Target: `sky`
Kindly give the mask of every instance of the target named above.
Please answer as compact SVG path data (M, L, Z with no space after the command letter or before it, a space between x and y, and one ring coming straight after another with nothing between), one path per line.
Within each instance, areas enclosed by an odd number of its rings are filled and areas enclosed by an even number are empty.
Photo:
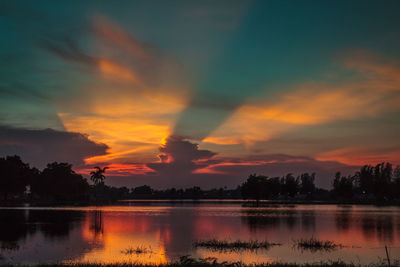
M32 166L42 169L50 162L70 162L76 171L86 176L96 166L108 166L106 184L131 187L146 184L156 188L200 186L204 188L223 187L234 188L253 173L274 177L290 173L317 172L317 186L330 188L335 172L351 174L365 164L376 164L384 161L400 165L400 26L400 1L277 1L137 1L43 1L1 0L0 6L0 156L17 154Z

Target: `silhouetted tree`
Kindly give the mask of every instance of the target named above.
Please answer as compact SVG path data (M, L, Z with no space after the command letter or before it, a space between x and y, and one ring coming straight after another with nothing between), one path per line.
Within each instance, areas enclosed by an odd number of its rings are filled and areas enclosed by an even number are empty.
M300 192L303 194L310 194L314 193L315 189L315 183L314 185L315 177L315 173L312 173L311 175L308 173L304 173L300 175L300 182L301 180L300 188Z
M373 194L374 192L374 172L373 174L374 168L370 165L365 165L356 173L357 185L360 191L360 193L367 194Z
M90 178L94 183L95 187L96 186L100 184L103 184L105 179L106 178L104 174L107 168L109 167L106 167L102 168L97 166L93 168L97 170L90 172L91 176Z
M146 185L142 185L144 186L135 187L132 191L133 194L136 195L150 195L153 193L153 189L150 186Z
M346 198L352 198L354 193L354 180L355 178L351 176L347 177L341 176L341 172L337 172L333 183L333 192L338 196Z
M246 199L252 199L256 200L257 207L259 205L259 201L262 199L266 198L266 189L267 181L268 177L264 176L258 176L255 174L251 174L248 178L241 186L241 193L243 198Z
M392 166L390 163L386 163L382 162L384 163L377 164L374 169L374 193L377 198L381 200L389 196L390 187L392 176Z
M193 186L195 187L185 189L184 191L184 195L186 199L199 199L201 198L203 193L200 187L196 186Z
M281 191L281 187L280 178L278 177L274 177L272 178L268 178L266 179L265 192L265 198L268 199L269 199L278 195Z
M383 200L385 197L389 197L392 190L391 186L392 182L393 170L391 163L383 163L385 162L378 164L374 167L370 165L366 165L361 168L356 174L357 185L359 193L367 194L371 194L375 195L377 199Z
M298 177L297 179L290 173L283 177L281 181L282 191L281 189L282 194L287 195L292 197L298 192L299 188L299 181Z
M19 156L8 156L5 158L0 158L0 192L3 196L6 201L9 195L15 195L24 193L28 184L29 184L29 180L39 172L35 169L31 169L28 164L24 163Z
M47 198L53 199L58 201L71 200L85 200L88 196L89 186L86 179L72 170L72 165L67 163L59 163L55 162L47 165L47 166L41 173L38 178L32 181L31 188L32 193L36 194L43 198Z
M391 196L396 199L400 199L400 166L397 166L393 171L393 184L391 188Z

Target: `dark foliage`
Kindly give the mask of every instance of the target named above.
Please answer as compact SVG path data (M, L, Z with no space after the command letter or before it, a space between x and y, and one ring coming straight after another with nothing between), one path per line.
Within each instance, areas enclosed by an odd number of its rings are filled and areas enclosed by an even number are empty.
M132 193L136 195L152 195L153 191L151 187L147 185L145 185L137 187L132 190Z
M31 179L37 177L38 170L30 168L28 164L24 163L19 156L8 156L5 158L0 158L0 194L3 195L3 199L6 200L11 196L20 195L24 193Z
M350 176L346 177L342 176L340 172L337 172L333 183L333 193L338 197L340 197L346 199L350 199L353 197L355 188L354 183L355 180L355 176Z
M190 199L194 200L201 199L255 199L258 206L260 200L272 199L279 200L303 200L355 201L382 202L400 199L400 167L393 168L390 163L381 163L374 166L366 165L353 175L343 176L338 172L332 181L333 188L330 192L315 186L316 174L303 173L296 177L290 173L282 177L270 177L261 175L251 174L246 181L235 189L219 188L204 190L196 186L184 189L173 188L162 190L156 190L147 185L143 185L130 189L126 187L115 188L104 184L106 167L96 167L90 174L94 185L90 186L86 179L72 170L72 164L52 162L42 171L30 167L17 156L8 156L0 159L0 201L12 201L19 200L57 203L68 202L84 203L90 201L108 203L124 199Z
M67 163L59 163L55 162L47 165L47 166L40 174L37 178L32 180L31 184L31 188L32 194L35 194L42 198L46 198L52 200L58 201L73 200L84 200L88 198L89 186L88 182L80 175L76 173L72 170L72 165Z
M250 175L246 181L241 186L242 197L245 199L251 199L256 200L257 206L260 199L287 199L316 200L325 200L366 201L375 201L400 200L400 168L399 166L394 169L390 163L380 163L375 166L367 165L363 166L359 171L352 175L347 176L342 176L340 172L337 172L333 181L333 189L327 199L326 197L325 190L316 187L314 182L316 177L315 173L304 173L295 178L291 173L280 179L263 176L254 174Z

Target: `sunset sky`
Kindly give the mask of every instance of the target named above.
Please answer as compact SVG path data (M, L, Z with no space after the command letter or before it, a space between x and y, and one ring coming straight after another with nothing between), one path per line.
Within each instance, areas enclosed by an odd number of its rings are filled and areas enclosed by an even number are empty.
M206 188L225 186L232 188L244 181L250 173L278 176L288 173L317 172L317 186L330 187L335 171L351 174L362 165L388 161L398 166L400 161L400 1L180 1L14 1L1 0L0 6L0 156L19 154L30 165L41 169L52 161L71 162L76 171L86 176L96 166L109 166L106 184L129 187L147 184L157 188L199 186Z

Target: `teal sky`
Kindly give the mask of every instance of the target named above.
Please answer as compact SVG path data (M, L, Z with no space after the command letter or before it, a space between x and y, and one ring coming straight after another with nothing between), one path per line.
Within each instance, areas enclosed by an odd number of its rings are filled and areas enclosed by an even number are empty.
M256 172L271 176L306 171L320 173L319 183L326 187L335 171L351 172L360 165L388 161L400 165L399 119L400 107L400 26L400 1L41 1L3 1L0 7L0 156L17 153L33 165L40 167L52 160L70 161L83 174L96 165L110 165L110 183L127 185L147 183L156 186L185 186L197 184L207 187L224 185L233 186L250 173ZM50 152L49 145L61 153Z

